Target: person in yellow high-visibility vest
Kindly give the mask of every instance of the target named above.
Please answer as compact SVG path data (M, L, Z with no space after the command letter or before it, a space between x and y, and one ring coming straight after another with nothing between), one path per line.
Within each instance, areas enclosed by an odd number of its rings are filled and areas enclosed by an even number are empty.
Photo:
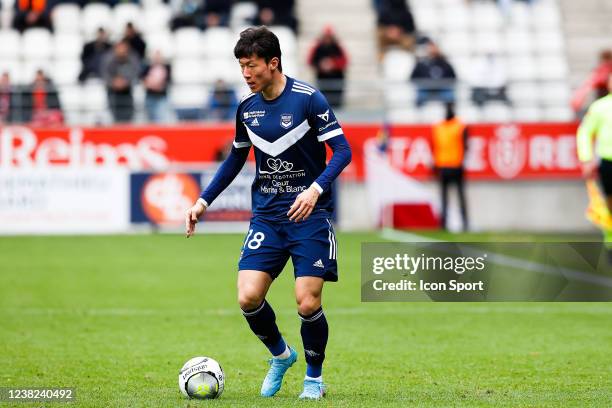
M597 100L591 105L578 130L577 137L577 143L578 157L581 163L583 176L587 179L587 183L595 184L594 180L599 176L599 181L605 197L605 207L596 209L600 214L598 224L604 232L604 240L608 248L612 248L612 221L609 216L612 211L612 73L608 78L608 84L609 94Z
M468 136L467 127L459 118L455 116L454 107L451 103L446 105L446 119L438 123L433 126L433 149L434 165L440 181L441 191L442 210L441 223L442 228L447 229L448 195L448 188L452 183L457 185L460 206L463 226L463 230L467 232L468 226L467 206L464 189L464 169L463 164L465 153L467 149L467 138Z

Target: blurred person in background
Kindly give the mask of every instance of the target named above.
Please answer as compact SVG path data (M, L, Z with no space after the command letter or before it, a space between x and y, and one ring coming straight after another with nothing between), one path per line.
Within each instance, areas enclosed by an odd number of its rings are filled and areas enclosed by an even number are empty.
M141 60L145 58L146 48L146 44L140 33L136 29L132 22L128 22L126 25L123 40L127 42L132 50L138 55Z
M442 53L439 48L433 41L429 41L426 45L427 55L419 60L415 66L411 75L411 80L417 85L417 96L416 103L417 107L422 107L426 102L434 100L441 101L445 103L455 103L455 93L454 89L456 80L456 76L455 71L450 63Z
M130 50L129 44L125 41L121 41L116 44L111 52L104 59L102 71L104 80L106 84L111 112L115 122L128 122L132 121L134 113L134 102L132 92L132 87L140 77L141 69L141 62L137 55Z
M104 57L112 47L112 45L104 28L100 27L97 31L96 38L92 41L85 44L81 53L82 70L81 71L78 78L80 82L83 82L89 78L101 78L102 76L101 68Z
M317 85L320 90L326 97L330 105L334 108L340 107L342 103L342 99L344 88L344 82L345 72L348 62L347 56L343 48L338 41L331 26L327 26L311 50L308 60L309 65L315 69L317 80Z
M612 251L612 220L609 219L612 212L612 73L610 73L607 80L608 88L608 94L594 102L589 108L577 132L577 143L578 157L581 163L583 176L589 181L598 178L605 197L608 212L605 222L608 226L603 229L605 243L608 250Z
M207 109L209 119L217 121L223 121L230 120L235 117L237 106L238 108L238 99L235 91L222 80L218 79L215 83L214 87L209 99Z
M449 103L446 106L446 119L433 126L433 147L434 169L439 178L441 193L442 214L441 215L441 228L448 229L447 219L448 207L448 187L453 184L457 186L462 221L463 231L467 231L469 227L468 220L466 199L464 189L464 159L467 148L467 144L468 132L467 127L455 114L453 104Z
M279 25L289 27L295 32L297 32L298 26L298 22L294 12L295 0L257 0L254 2L258 5L258 10L253 22L254 25L263 25L270 26Z
M45 74L43 70L40 69L36 71L34 80L24 93L23 98L23 107L24 121L29 122L34 126L41 127L58 126L63 124L63 116L57 90L52 82Z
M595 91L595 98L602 98L608 94L608 78L612 70L612 48L601 51L598 65L593 69L588 77L583 83L575 92L572 99L572 107L576 113L581 113L583 110L592 92Z
M205 0L203 9L204 25L204 29L212 27L223 26L228 26L230 13L232 6L233 0Z
M472 91L471 97L473 102L481 108L489 101L501 101L511 105L506 93L507 79L507 75L505 67L498 56L494 51L490 51L477 59L473 68L471 81Z
M398 47L409 51L413 51L415 44L415 33L416 29L413 17L405 0L378 0L374 7L378 10L377 21L377 32L379 56L380 61L389 47Z
M170 26L173 31L183 27L196 27L201 28L204 24L204 17L202 11L202 0L170 0L170 5L173 17L170 22Z
M0 78L0 126L18 121L17 110L19 107L17 91L11 84L10 76L8 72L3 72Z
M13 21L13 27L20 32L22 32L29 28L44 28L53 31L50 13L53 4L46 0L16 0Z
M154 123L168 123L172 121L170 104L167 97L168 87L171 80L171 67L164 59L160 51L156 50L153 55L150 62L144 66L142 76L146 93L145 100L145 108L148 120Z

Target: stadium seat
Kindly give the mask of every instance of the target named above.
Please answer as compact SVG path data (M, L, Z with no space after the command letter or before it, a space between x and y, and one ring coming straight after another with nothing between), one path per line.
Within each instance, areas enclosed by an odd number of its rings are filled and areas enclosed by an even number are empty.
M0 62L5 59L18 59L21 49L21 37L18 31L14 30L0 30Z
M441 39L439 43L443 53L449 56L458 57L470 56L473 51L474 42L469 32L467 31L457 31L459 32L446 33Z
M462 119L463 122L468 123L480 123L482 114L480 109L476 106L472 104L468 103L458 105L456 113L458 117Z
M282 55L293 56L297 55L297 50L298 46L296 37L294 33L290 28L283 26L270 26L270 30L276 34L279 40L281 47Z
M392 108L406 108L414 105L415 95L415 91L414 87L406 81L400 82L393 81L384 83L384 96L386 105Z
M82 22L81 29L86 41L92 40L94 38L97 31L101 27L106 29L107 31L111 29L112 25L112 14L110 6L105 3L88 3L83 8L81 16Z
M561 24L561 16L558 8L556 3L536 2L532 7L531 14L532 12L532 21L540 28L559 28Z
M539 90L540 100L547 105L553 105L560 102L565 102L569 105L572 94L567 81L560 81L556 82L546 82L540 85L540 92Z
M501 13L499 7L491 2L474 2L471 8L470 23L470 27L478 28L478 30L486 30L491 31L500 30L503 26L504 21Z
M385 53L382 61L383 77L386 81L393 81L404 82L409 79L415 64L415 59L414 54L400 49L391 49Z
M519 31L511 30L506 33L505 42L505 48L509 54L514 55L523 55L531 53L533 46L533 39L531 33L527 31Z
M80 116L81 104L83 99L82 88L78 85L73 85L69 86L58 86L59 95L60 101L66 120L70 124L80 124Z
M233 48L237 40L238 36L234 36L233 32L229 28L221 27L213 27L204 31L204 32L201 38L203 43L206 56L216 58L233 58Z
M108 108L108 100L106 86L100 81L96 80L86 81L86 83L81 89L83 97L82 102L82 108L84 112L89 114L104 111Z
M412 124L418 121L418 113L415 109L405 108L395 108L397 109L392 109L388 112L387 121L390 121L392 123L399 123Z
M545 57L538 58L537 67L538 72L537 77L542 80L563 80L567 78L569 71L566 59L562 57L558 57L544 56Z
M539 90L535 84L530 82L513 82L508 87L508 95L510 100L518 106L525 105L530 106L535 105L538 103L540 95Z
M22 57L27 60L30 59L37 59L37 60L49 58L51 56L52 48L52 36L48 30L41 28L32 28L25 31L22 36Z
M169 27L169 23L171 18L171 12L170 7L162 3L158 5L153 7L148 7L144 9L144 19L142 23L142 29L144 34L154 34L158 32L167 31Z
M31 84L34 79L37 70L43 70L43 71L47 77L53 78L55 74L54 67L51 63L49 59L27 59L21 64L20 71L20 84Z
M178 29L174 33L174 45L175 57L183 57L196 58L201 56L204 54L204 50L201 31L199 29L192 27L186 27Z
M59 3L52 10L51 15L54 31L56 34L61 33L78 34L80 30L81 9L77 4L67 3Z
M53 37L53 57L56 59L63 59L68 58L79 59L83 48L83 41L79 32L75 33L56 33Z
M429 102L419 110L417 118L419 123L427 124L431 124L436 123L444 119L446 110L444 104L440 102Z
M470 19L470 14L467 8L464 4L459 4L455 6L446 6L438 10L441 12L438 16L442 22L442 26L448 31L463 31L469 29ZM417 24L418 27L418 21Z
M209 92L209 88L205 86L181 85L173 85L169 91L169 97L171 104L176 111L178 118L182 120L196 120L203 119L203 112L208 103Z
M519 57L514 57L509 60L508 69L508 74L510 79L516 81L527 81L532 80L536 78L537 71L537 67L532 58L528 56L517 56Z
M439 29L442 24L440 20L439 15L436 9L427 4L428 2L417 1L416 3L424 5L425 7L419 6L412 9L414 18L417 23L417 28L422 32L430 35L434 35Z
M203 84L206 78L207 69L202 59L194 58L176 58L172 65L172 81L177 84L187 85L192 84L192 85Z
M474 43L474 49L476 53L481 54L486 54L492 52L499 52L503 47L503 43L502 36L498 32L494 31L481 31L476 34Z
M0 74L6 72L10 75L11 83L16 84L21 84L21 62L17 59L9 59L4 57L0 59Z
M118 39L122 37L124 33L126 24L130 22L138 29L142 30L144 25L143 16L143 11L136 3L118 3L113 9L112 31L113 37Z
M78 80L78 76L81 70L81 60L74 58L70 58L66 59L56 60L53 66L53 79L56 85L71 85L76 84Z
M543 119L547 121L560 121L558 122L567 121L571 121L576 119L574 111L568 106L554 106L545 108L544 109Z
M512 120L512 112L510 108L505 104L500 102L488 102L484 107L482 111L483 116L482 120L486 122L508 122Z
M532 105L522 105L516 106L513 110L513 117L515 121L520 122L538 122L542 120L542 110L538 106Z
M171 60L175 55L175 51L174 40L171 32L169 31L162 30L157 32L146 35L145 38L147 45L146 52L149 59L155 51L159 50L164 58Z
M238 84L242 79L239 66L236 62L230 59L214 58L201 62L202 67L203 65L207 69L202 70L203 76L202 80L206 84L212 85L216 80L220 79L230 84Z
M257 13L257 7L256 3L252 2L241 2L233 5L231 10L230 17L230 27L235 30L240 27L245 25L249 25L252 19Z
M540 54L545 54L547 55L554 54L558 55L563 53L565 49L565 42L563 36L561 32L557 30L558 31L537 31L534 37L536 51Z
M514 30L520 29L524 30L529 28L531 24L531 10L530 6L523 2L513 1L511 7L510 24L509 29Z

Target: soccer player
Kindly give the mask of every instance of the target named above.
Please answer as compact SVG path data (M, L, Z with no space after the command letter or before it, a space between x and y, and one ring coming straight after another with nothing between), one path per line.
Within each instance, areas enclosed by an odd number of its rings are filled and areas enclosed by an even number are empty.
M608 78L608 88L610 93L594 102L590 107L587 114L583 120L578 131L577 139L578 157L582 164L583 175L587 180L594 179L598 170L600 183L606 198L606 202L609 213L612 213L612 73ZM612 250L612 229L604 228L604 241L609 251ZM594 139L597 139L596 148L596 156L593 151Z
M245 163L251 146L255 147L256 175L252 187L252 219L243 245L238 267L238 301L249 326L271 353L270 368L261 387L261 396L270 397L279 392L284 374L297 360L297 352L286 344L276 324L273 308L265 299L270 286L291 257L294 268L296 301L301 324L301 333L307 367L301 399L320 399L326 391L321 377L329 326L320 303L324 281L337 281L337 244L331 220L332 204L331 193L332 183L351 159L350 147L332 110L322 93L309 85L284 75L282 71L280 44L277 37L265 27L244 29L234 49L244 78L252 93L242 99L236 114L236 132L232 150L196 203L186 213L187 238L194 233L196 223L216 197L231 183ZM327 166L325 142L333 153Z

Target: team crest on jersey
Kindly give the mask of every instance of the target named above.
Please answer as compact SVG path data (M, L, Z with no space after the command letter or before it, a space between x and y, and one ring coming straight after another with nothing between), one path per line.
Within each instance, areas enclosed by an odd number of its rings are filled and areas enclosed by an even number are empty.
M281 114L280 123L281 126L286 129L290 128L293 124L293 115L291 114Z

